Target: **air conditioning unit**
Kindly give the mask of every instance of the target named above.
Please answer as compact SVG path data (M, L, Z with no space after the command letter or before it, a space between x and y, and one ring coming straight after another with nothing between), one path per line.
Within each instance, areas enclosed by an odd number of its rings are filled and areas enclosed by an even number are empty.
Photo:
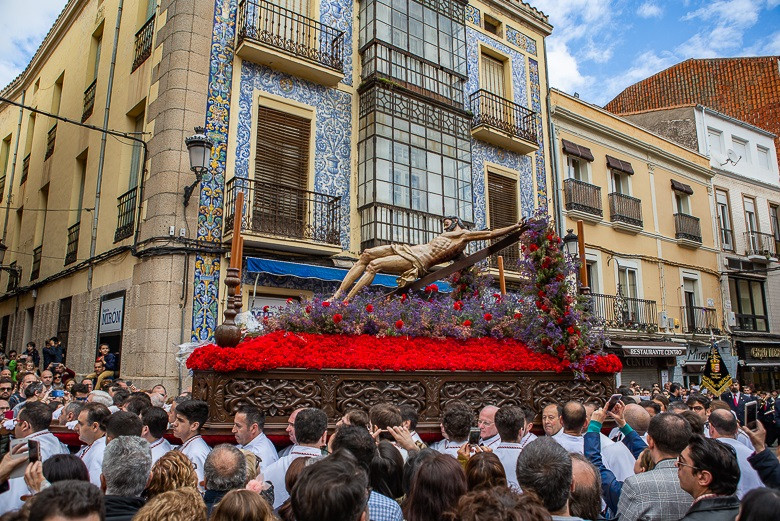
M658 323L659 329L670 329L669 324L669 319L667 311L663 311L659 313L658 318Z
M735 312L726 312L725 315L726 321L728 326L731 327L735 327L736 325L736 319Z

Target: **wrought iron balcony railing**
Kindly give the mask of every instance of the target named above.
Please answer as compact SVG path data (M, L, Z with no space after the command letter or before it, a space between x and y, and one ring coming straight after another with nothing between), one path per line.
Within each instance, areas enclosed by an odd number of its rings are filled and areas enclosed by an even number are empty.
M472 128L484 125L498 129L514 137L535 143L537 142L535 119L535 112L485 90L481 89L470 95L470 106L473 113Z
M28 177L29 171L30 160L31 154L26 154L28 155L24 157L22 165L22 170L20 180L20 186L25 183Z
M657 301L625 297L621 295L594 294L590 294L590 303L591 311L607 328L618 329L648 331L657 329Z
M80 222L78 222L68 228L67 242L67 246L64 264L67 265L76 261L77 257L79 236L80 232Z
M114 242L118 242L133 235L134 228L135 212L136 206L137 188L135 187L117 198L118 217L117 226L115 233Z
M692 334L697 333L706 334L710 332L719 332L717 316L717 312L715 308L711 308L695 306L684 306L680 308L681 319L684 333Z
M134 59L132 65L131 72L135 71L151 54L155 23L155 16L152 16L139 30L135 36L135 40Z
M771 234L754 231L748 231L744 233L746 249L746 255L751 256L755 256L778 257L778 243L773 235Z
M30 281L37 280L39 278L42 253L42 245L37 247L33 250L33 254L31 270L30 275Z
M574 179L565 179L564 184L565 208L570 211L580 211L599 216L603 216L601 197L601 187Z
M45 155L44 160L48 159L54 152L56 139L57 123L49 131L47 137L47 142L46 151Z
M93 111L95 100L96 87L97 79L95 79L87 88L84 93L84 99L82 116L81 121L84 122L90 117Z
M676 239L683 239L701 243L702 241L700 219L696 217L687 214L678 213L674 214Z
M238 190L244 191L245 210L243 228L247 231L262 235L269 235L335 245L340 244L340 229L341 197L324 194L282 185L238 178L233 178L226 183L225 212L225 229L232 229L236 195Z
M342 72L344 59L344 33L303 15L265 0L243 0L239 3L237 31L239 40L246 39L254 40L308 61Z
M643 223L641 209L641 200L621 193L614 192L609 194L610 216L612 222L622 222L630 225L642 227Z

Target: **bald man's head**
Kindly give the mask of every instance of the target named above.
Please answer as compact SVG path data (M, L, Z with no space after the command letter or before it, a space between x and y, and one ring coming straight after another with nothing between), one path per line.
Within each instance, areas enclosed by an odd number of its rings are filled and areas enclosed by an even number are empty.
M562 424L565 432L579 434L586 422L586 411L583 405L575 401L571 401L564 404L562 415Z
M641 406L637 404L629 404L625 406L624 415L624 420L641 436L647 432L651 418L649 412Z
M732 412L720 409L712 411L709 417L709 425L710 423L712 437L727 437L736 438L739 426L736 418ZM718 434L712 433L713 426L717 433Z
M491 405L486 406L480 411L478 419L478 426L480 430L480 435L483 440L493 437L498 433L495 423L495 415L498 410L498 407Z

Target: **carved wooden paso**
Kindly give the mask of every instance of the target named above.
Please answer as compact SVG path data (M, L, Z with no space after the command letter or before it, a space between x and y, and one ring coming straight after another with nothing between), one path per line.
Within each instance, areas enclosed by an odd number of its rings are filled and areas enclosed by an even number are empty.
M236 194L234 216L234 227L232 239L230 266L226 271L225 284L228 289L223 323L216 327L214 335L217 345L221 347L236 347L241 339L241 332L235 321L235 317L242 307L240 290L236 291L241 282L240 278L243 250L241 230L243 207L243 192L239 190Z
M350 409L358 408L366 411L374 404L384 402L413 405L419 412L418 431L423 432L438 432L441 412L448 402L457 400L465 401L476 411L486 405L526 405L538 413L549 403L564 403L571 399L603 404L614 391L614 377L610 375L590 375L589 381L575 379L571 373L533 372L416 371L410 372L389 372L385 371L277 369L265 372L242 372L220 373L212 371L194 371L193 396L208 402L210 411L207 427L213 432L226 432L232 427L233 415L240 405L247 403L260 407L266 414L265 431L270 434L283 434L291 411L303 407L318 407L323 409L333 423Z

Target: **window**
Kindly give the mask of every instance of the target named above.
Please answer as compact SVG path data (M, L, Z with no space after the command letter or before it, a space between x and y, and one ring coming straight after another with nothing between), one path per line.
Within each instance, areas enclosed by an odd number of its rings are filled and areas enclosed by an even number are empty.
M730 277L729 280L729 288L732 307L736 315L737 329L744 330L768 332L768 320L765 302L765 297L764 282L762 281Z
M309 0L277 0L275 3L281 7L302 15L307 16L309 15ZM154 3L154 0L150 0L150 3Z
M674 192L675 200L675 205L677 213L687 215L691 215L690 197L686 194L678 192Z
M518 183L516 179L488 171L488 185L489 227L495 229L510 226L518 222L519 217L518 200ZM519 258L519 251L518 246L514 245L498 253L504 256L507 269L516 271Z
M137 187L140 176L143 175L143 167L142 163L143 159L143 146L139 143L134 141L132 150L128 190ZM144 129L144 124L145 112L143 112L134 118L133 127L133 132L136 137L143 138L142 133Z
M755 201L751 198L745 197L743 200L745 214L746 232L758 232L758 225L756 216L755 205Z
M722 190L715 190L716 195L717 217L720 230L720 238L723 249L733 251L734 249L734 242L733 229L731 221L728 193Z
M72 297L68 297L59 300L59 308L57 328L57 336L59 341L63 347L63 363L67 362L67 351L69 335L69 330L72 302Z
M612 192L621 194L626 195L630 195L629 184L629 177L627 174L614 170L611 171L611 176Z
M567 178L583 182L588 182L586 162L578 158L566 155L566 164Z
M482 71L482 88L485 90L502 98L506 98L505 83L505 69L503 61L482 52L481 59Z
M501 27L502 25L500 21L488 15L484 15L483 20L483 26L486 31L490 33L500 37L502 34Z
M780 210L777 204L769 204L769 213L772 232L774 238L775 244L775 255L780 255Z
M714 153L721 155L724 153L723 141L722 132L711 128L708 128L707 132L710 150L710 156Z
M10 148L12 136L8 135L0 144L0 203L4 199L7 170L10 157Z
M633 298L638 298L638 290L637 283L638 277L637 270L634 268L624 266L620 266L618 270L618 282L620 287L620 291L624 297Z
M733 136L732 137L732 141L733 149L737 156L742 158L746 163L750 163L750 159L748 151L748 142Z
M599 279L599 275L598 264L596 260L586 259L586 269L589 287L591 293L598 293L600 288Z
M770 154L769 149L758 145L757 148L757 157L759 166L764 169L770 169Z

